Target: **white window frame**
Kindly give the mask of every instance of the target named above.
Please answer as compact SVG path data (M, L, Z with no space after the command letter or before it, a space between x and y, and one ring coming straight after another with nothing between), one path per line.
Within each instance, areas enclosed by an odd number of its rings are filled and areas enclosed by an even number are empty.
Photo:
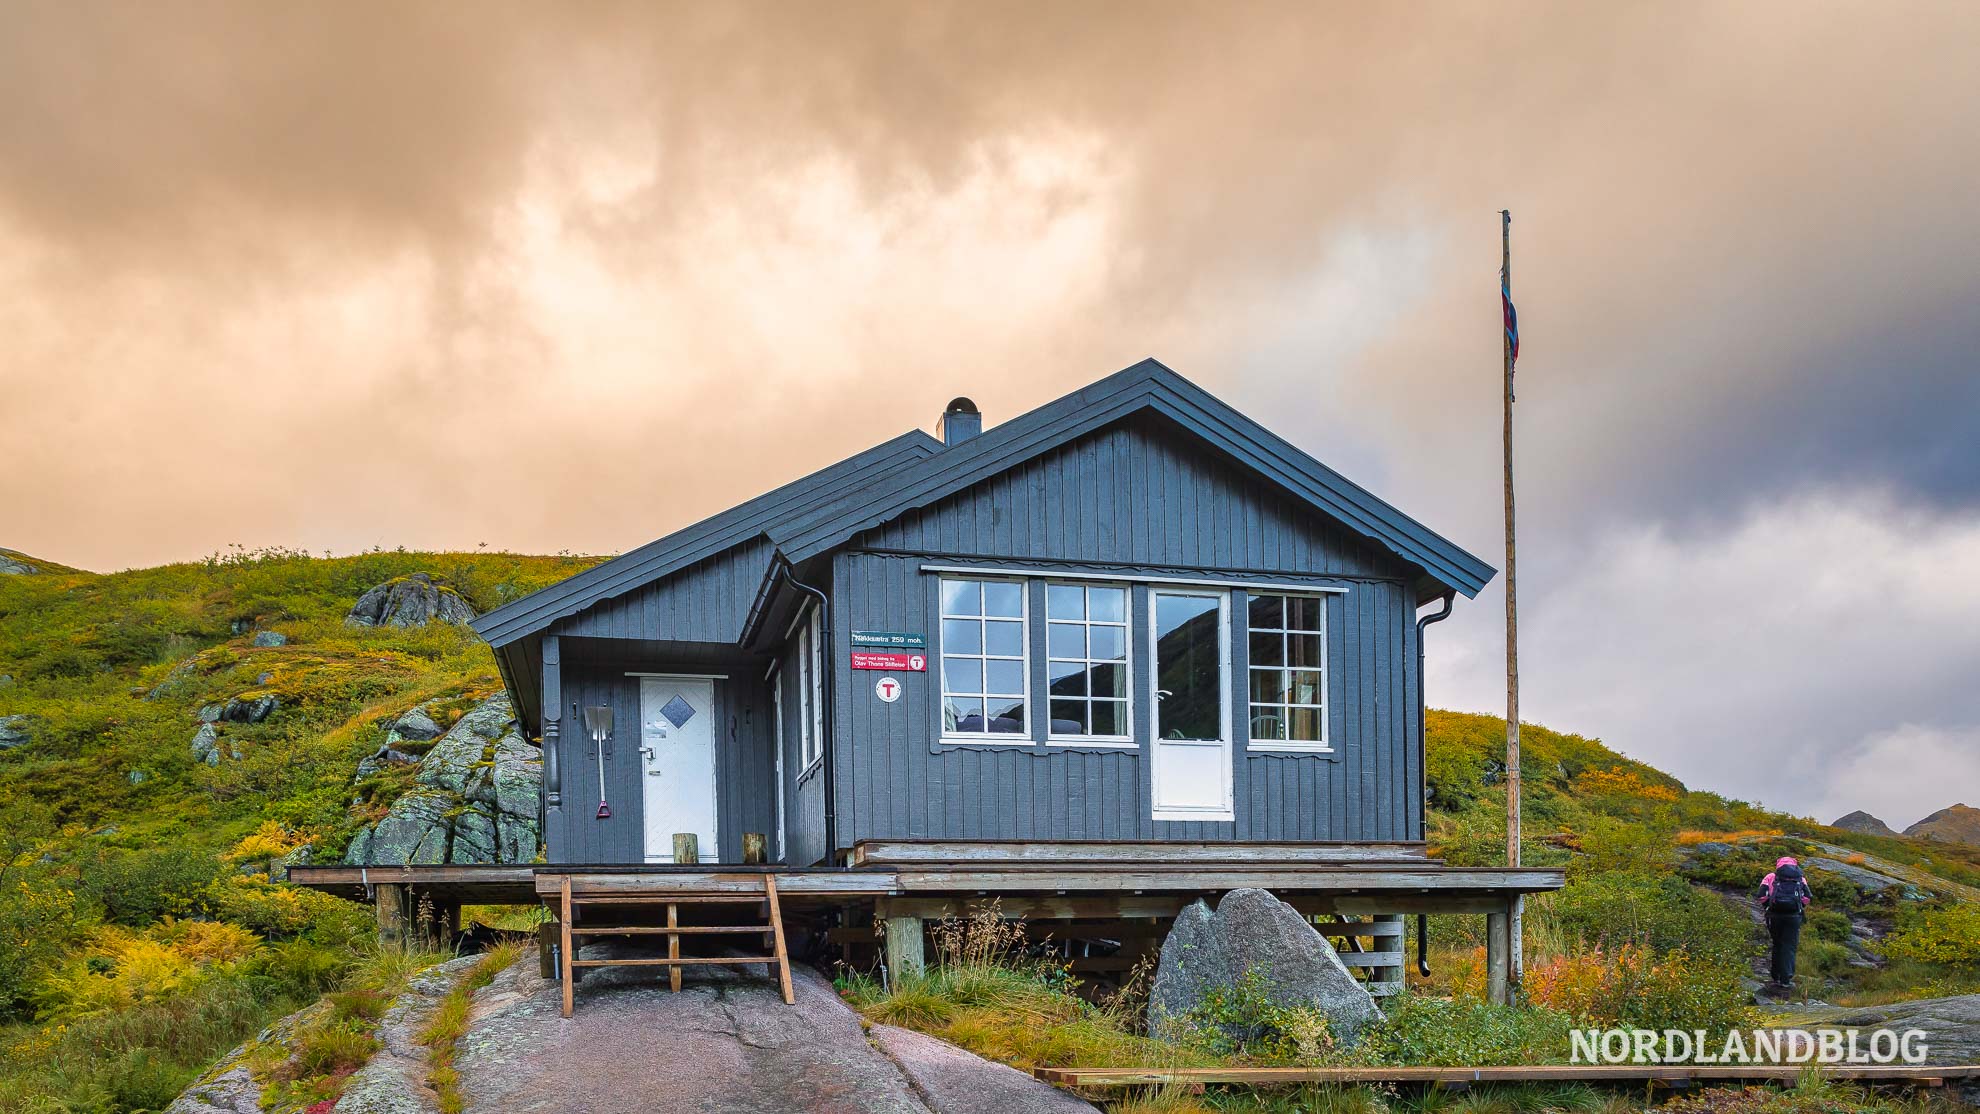
M1129 582L1099 581L1080 579L1045 579L1046 686L1043 698L1047 741L1054 744L1080 746L1108 746L1123 749L1135 748L1134 717L1135 689L1133 615L1133 587ZM1090 590L1094 587L1119 589L1123 597L1122 619L1118 623L1103 620L1096 625L1119 628L1123 647L1122 665L1124 670L1123 691L1116 702L1122 705L1122 733L1109 735L1085 734L1066 735L1052 732L1051 664L1081 660L1087 666L1112 659L1076 659L1056 658L1051 651L1051 628L1054 623L1079 624L1086 632L1086 654L1091 652L1091 629L1096 623L1091 617ZM1054 586L1081 589L1086 617L1079 620L1054 619L1051 611L1050 598ZM1090 689L1086 697L1077 698L1088 705L1089 715L1093 699Z
M822 614L814 604L798 633L796 653L799 676L799 735L800 781L823 762L823 708L822 673L823 657L822 634Z
M1032 688L1030 601L1029 581L1021 576L994 576L970 575L937 577L936 642L931 662L938 673L935 689L937 696L936 713L939 720L939 740L944 743L979 745L1032 746L1036 721ZM984 688L988 687L988 660L1021 662L1023 691L1021 695L1025 730L1021 732L962 732L951 729L947 723L947 702L951 693L947 688L945 622L951 619L985 621L989 616L948 615L942 600L944 583L965 581L980 584L996 582L1017 585L1020 600L1021 657L988 654L987 632L980 631L980 652L969 655L984 663ZM955 693L958 697L983 700L985 705L984 719L988 722L988 698L983 694ZM1009 616L997 616L1000 621L1011 621Z
M1247 750L1270 753L1331 754L1331 670L1329 651L1327 595L1310 591L1299 592L1276 589L1247 593L1245 607L1246 674L1242 691ZM1271 704L1255 705L1251 698L1250 676L1253 672L1288 671L1293 668L1283 662L1286 638L1293 633L1318 635L1320 650L1318 670L1320 674L1319 704ZM1250 660L1250 641L1254 632L1249 615L1251 601L1260 597L1309 598L1318 603L1319 627L1318 631L1293 631L1284 625L1287 620L1282 617L1282 628L1276 631L1264 628L1258 630L1281 635L1282 663L1278 666L1260 666ZM1283 709L1288 712L1293 708L1318 708L1321 733L1321 740L1254 739L1251 733L1254 706Z

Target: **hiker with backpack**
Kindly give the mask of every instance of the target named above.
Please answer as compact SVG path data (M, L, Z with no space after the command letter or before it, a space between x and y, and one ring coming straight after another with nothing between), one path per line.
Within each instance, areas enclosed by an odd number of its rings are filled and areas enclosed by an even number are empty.
M1772 942L1771 979L1775 986L1785 988L1794 980L1799 936L1807 907L1812 899L1812 892L1796 859L1784 855L1777 861L1776 869L1762 880L1759 897Z

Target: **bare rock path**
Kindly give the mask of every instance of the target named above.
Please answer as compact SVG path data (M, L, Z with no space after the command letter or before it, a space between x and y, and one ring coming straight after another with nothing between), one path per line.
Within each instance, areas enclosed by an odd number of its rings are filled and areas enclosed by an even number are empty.
M670 992L655 968L593 969L579 985L573 1018L561 1018L556 984L538 977L532 959L509 968L477 994L469 1032L457 1043L457 1063L469 1112L624 1114L637 1111L700 1112L704 1114L775 1112L930 1114L962 1109L919 1089L895 1061L870 1040L859 1019L822 976L805 968L793 969L795 1005L786 1006L768 979L724 968L697 968L680 994ZM980 1070L1005 1084L1035 1080L952 1049L973 1064L948 1063L948 1076L931 1076L945 1098L958 1084L949 1080L957 1071ZM1000 1108L1054 1112L1092 1108L1038 1105Z

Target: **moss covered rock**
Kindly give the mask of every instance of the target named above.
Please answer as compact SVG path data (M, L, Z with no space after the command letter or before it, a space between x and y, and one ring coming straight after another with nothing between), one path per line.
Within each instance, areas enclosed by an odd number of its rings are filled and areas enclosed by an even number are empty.
M375 586L361 595L346 617L346 623L363 626L418 627L434 621L465 623L477 617L475 610L453 587L434 581L427 573L414 573Z

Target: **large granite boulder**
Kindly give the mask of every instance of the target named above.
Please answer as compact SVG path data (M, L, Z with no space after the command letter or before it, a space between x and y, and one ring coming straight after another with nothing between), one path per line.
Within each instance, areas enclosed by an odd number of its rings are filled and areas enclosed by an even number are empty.
M476 617L476 612L453 587L434 581L427 573L416 573L372 587L360 596L347 615L346 622L353 625L407 627L423 626L432 621L466 623Z
M1381 1016L1372 997L1341 961L1325 938L1298 912L1263 889L1231 890L1213 912L1201 900L1183 909L1163 946L1149 1004L1149 1029L1158 1035L1173 1034L1199 1009L1213 989L1235 987L1249 973L1254 971L1267 1002L1280 1007L1310 1007L1326 1016L1332 1037L1343 1046L1353 1045L1366 1025Z
M536 809L542 780L541 751L522 737L509 698L505 693L481 702L455 722L418 761L413 788L398 798L383 819L359 834L347 850L345 861L352 865L447 864L534 861L541 838ZM393 747L403 726L419 732L427 725L439 730L423 709L397 719L381 751L408 758ZM376 753L359 766L361 777L384 761Z
M251 643L255 648L275 648L287 645L288 640L286 635L278 631L264 630L256 633L253 637Z

